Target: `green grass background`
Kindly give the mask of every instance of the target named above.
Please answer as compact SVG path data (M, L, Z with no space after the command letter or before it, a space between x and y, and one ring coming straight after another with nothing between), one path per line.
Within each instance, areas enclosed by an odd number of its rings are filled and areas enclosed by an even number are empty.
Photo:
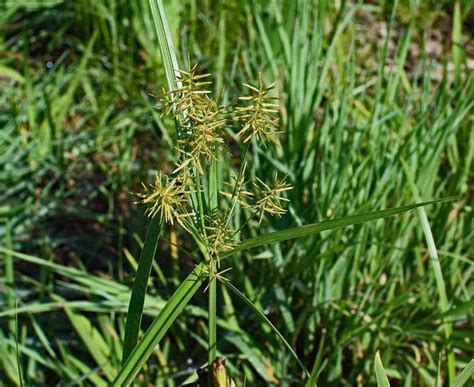
M276 80L281 108L281 147L273 150L252 146L248 174L269 179L277 169L292 186L288 215L245 227L242 239L292 226L455 195L460 199L425 208L435 241L446 288L449 312L444 314L421 219L415 212L246 252L231 259L227 276L277 327L321 385L374 385L374 358L378 350L392 385L447 385L447 351L454 351L458 374L473 355L473 157L474 153L473 4L461 0L456 14L454 1L183 0L163 2L181 65L200 62L202 71L213 73L214 93L230 103L242 92L242 82L256 83L260 71L268 83ZM176 156L174 124L160 116L154 96L165 84L165 75L148 2L111 0L37 1L18 0L0 2L0 385L108 385L120 367L126 313L137 262L149 221L131 193L140 191L140 182L151 181L155 170L169 171ZM217 348L238 385L298 385L302 371L272 331L240 300L219 287ZM207 296L202 288L173 326L137 379L138 384L179 385L207 361ZM146 327L196 263L188 251L193 245L175 228L166 228L159 244L144 310ZM452 319L453 333L446 342L442 317ZM225 164L226 173L239 167Z

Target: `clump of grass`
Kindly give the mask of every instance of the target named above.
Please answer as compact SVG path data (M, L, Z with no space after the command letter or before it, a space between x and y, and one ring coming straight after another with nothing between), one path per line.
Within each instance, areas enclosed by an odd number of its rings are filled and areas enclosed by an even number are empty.
M302 384L305 375L291 357L293 348L303 364L312 369L306 385L374 384L377 378L413 385L439 385L448 378L468 384L473 371L469 325L472 318L472 210L470 188L474 143L471 115L474 89L468 63L473 49L462 26L472 6L459 1L442 6L437 2L398 2L259 1L166 1L165 6L176 47L202 63L202 74L212 72L215 82L201 85L208 98L224 106L246 94L231 114L224 108L225 125L208 130L225 143L208 142L218 150L210 158L200 157L205 243L217 266L213 278L199 248L193 249L179 218L166 226L166 214L150 196L148 218L131 203L128 191L139 192L139 181L150 181L141 199L157 189L155 169L167 170L166 160L189 153L186 120L178 124L177 141L170 120L163 121L144 91L158 90L166 71L170 91L181 87L177 58L159 58L159 44L171 45L168 37L155 38L152 9L146 2L103 1L8 2L0 4L0 240L0 284L4 308L0 313L0 384L110 384L133 351L138 364L149 363L137 377L137 384L174 384L174 378L187 379L218 355L227 358L225 368L238 384ZM279 80L269 95L282 99L264 102L279 104L280 121L273 126L278 146L242 135L237 143L230 142L244 126L235 116L259 110L252 88L240 86L245 79L257 90L261 80ZM415 198L399 163L405 158L422 199L463 194L455 204L428 208L429 228L413 215L344 229L340 227L392 215L401 210L342 218L300 228L284 228L348 214L398 206ZM262 183L273 185L275 169L294 189L284 192L280 206L287 214L260 217L258 209L244 207L256 203ZM453 38L443 40L444 51L431 58L432 33L444 24L452 12ZM190 221L197 201L178 178L174 185L185 208L177 212ZM247 154L244 174L227 155L229 142L233 154ZM454 84L442 76L444 60L454 71ZM176 171L160 178L162 188L183 172ZM191 258L198 266L183 282L182 277ZM447 292L442 296L438 273L442 271ZM432 239L427 250L422 238L431 229ZM309 236L323 230L323 234L277 244L297 236ZM136 273L131 300L128 279ZM221 363L215 361L211 370L221 371ZM206 115L214 114L216 107L209 105ZM204 146L193 155L209 153ZM385 41L377 36L388 28ZM139 328L151 326L143 337ZM292 344L282 345L279 334ZM233 194L237 179L242 188ZM192 159L184 168L194 170ZM202 219L195 210L198 228ZM226 223L230 209L235 215ZM438 19L435 30L429 24Z
M208 366L215 365L217 350L217 294L216 281L220 281L249 306L283 343L303 370L300 378L314 380L315 374L310 375L292 347L259 308L224 276L220 266L223 259L240 251L270 243L311 235L317 232L387 217L430 203L429 202L335 219L317 224L296 227L258 236L246 241L233 240L237 232L232 227L232 220L237 209L248 211L246 222L239 226L240 231L255 216L260 224L266 214L282 216L286 211L282 204L288 201L284 195L293 187L275 176L273 185L256 178L256 182L249 185L245 174L250 145L259 145L277 144L276 135L278 123L276 97L271 94L274 84L266 87L260 74L258 86L244 84L253 94L239 98L247 103L246 107L234 106L234 121L242 125L237 130L237 136L246 146L241 154L239 172L228 185L232 192L224 192L219 189L221 183L216 165L224 158L226 142L223 135L230 115L229 107L224 108L220 100L212 100L204 86L210 86L209 74L199 74L197 65L184 70L173 67L177 63L163 10L159 5L154 11L155 23L161 39L161 48L167 66L168 84L174 73L176 87L164 93L161 99L163 111L175 119L178 132L177 152L179 156L172 174L157 184L142 195L142 202L152 206L148 212L159 216L151 220L156 229L156 222L179 223L194 241L203 258L193 271L181 284L153 322L140 342L137 341L141 312L131 301L128 317L122 366L113 385L129 384L133 380L157 344L200 286L208 280ZM152 258L150 254L139 266L132 296L139 299L142 306Z

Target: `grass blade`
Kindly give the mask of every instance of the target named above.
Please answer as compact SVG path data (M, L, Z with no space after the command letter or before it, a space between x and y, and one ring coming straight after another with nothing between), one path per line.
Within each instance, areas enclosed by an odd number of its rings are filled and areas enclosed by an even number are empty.
M454 383L454 387L462 387L468 380L474 376L474 360L473 358L458 376L455 381Z
M126 360L135 347L137 343L142 316L145 297L153 260L155 255L162 226L160 217L156 216L152 218L146 237L144 245L142 250L136 275L131 294L127 318L122 359L122 365Z
M252 301L245 296L242 292L229 282L226 280L225 285L230 289L243 301L256 313L258 317L271 327L273 331L287 348L300 366L304 371L307 376L309 376L309 373L304 365L296 353L291 346L284 337L266 316L256 307Z
M439 296L439 305L442 313L449 311L449 305L446 291L446 287L434 239L425 209L419 206L418 212L428 247L438 292ZM414 177L408 164L401 158L402 165L406 175L415 200L421 202L422 199L415 182ZM455 356L450 345L448 343L448 370L449 384L453 386L455 378ZM444 319L444 324L445 336L448 342L453 330L450 317L446 316Z
M182 86L176 82L180 74L176 71L179 69L176 54L172 40L170 29L166 18L162 2L161 0L149 0L150 5L157 34L161 52L169 91L171 91Z
M317 379L319 374L321 370L321 361L323 353L324 345L326 336L324 332L321 337L316 356L310 376L308 380L305 385L307 387L313 387L317 386Z
M412 209L440 202L449 201L453 200L458 197L450 197L441 199L399 207L367 213L348 216L334 219L314 224L290 228L260 236L243 241L230 251L223 253L224 257L229 256L235 253L252 248L269 244L307 236L327 230L334 229L384 218L408 211Z
M390 387L390 383L389 382L384 368L381 360L379 351L378 350L375 356L375 363L374 365L377 382L378 387Z
M12 79L22 85L25 81L25 79L20 73L13 69L2 65L0 65L0 76Z
M458 85L461 81L461 73L462 51L463 49L461 44L462 30L462 22L460 0L456 0L454 7L453 23L452 42L452 49L454 66L455 74L455 79Z
M116 370L110 362L111 350L100 333L91 323L87 317L71 311L67 308L67 304L65 304L65 311L74 328L91 355L102 370L109 381L113 380Z
M4 262L4 267L6 286L5 297L6 301L6 305L8 309L15 309L16 304L15 283L15 266L13 257L10 253L5 253ZM5 229L5 242L6 246L10 249L12 248L11 239L10 223L7 223ZM11 335L16 331L16 322L15 324L16 313L15 316L10 317L8 323L8 327Z
M93 275L76 268L58 264L45 259L22 253L12 250L0 246L0 252L11 255L23 261L51 269L54 272L69 278L77 282L90 290L90 289L94 288L105 293L118 294L126 292L129 293L129 288L126 286L119 283L103 277Z
M134 379L155 348L178 316L204 281L206 277L203 272L204 265L200 263L181 284L152 323L142 339L127 359L112 384L114 386L125 386L130 384Z

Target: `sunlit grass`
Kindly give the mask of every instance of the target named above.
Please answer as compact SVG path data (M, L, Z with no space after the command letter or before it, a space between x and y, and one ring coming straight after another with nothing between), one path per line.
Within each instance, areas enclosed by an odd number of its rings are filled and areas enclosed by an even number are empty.
M0 273L2 292L0 318L0 383L110 385L132 353L136 382L170 386L197 379L196 371L217 357L225 358L226 373L239 385L291 384L350 385L392 382L420 385L452 384L454 377L468 385L472 374L471 348L472 292L472 162L474 154L472 73L468 68L469 47L462 46L472 37L462 24L472 6L461 1L454 7L436 2L341 2L343 9L327 1L165 2L163 10L145 2L8 2L0 7ZM219 255L219 269L211 281L202 248L221 239L204 238L196 245L178 221L161 226L160 209L152 219L143 213L148 206L134 204L142 184L153 188L157 171L170 176L180 160L178 127L154 105L161 88L176 89L176 70L200 62L199 74L211 73L208 96L228 108L229 119L256 102L237 99L251 91L243 83L259 88L259 73L264 87L275 81L271 96L281 122L270 133L278 132L278 147L247 138L249 131L232 119L222 134L229 149L185 168L203 170L200 186L204 231L219 225L211 221L219 191L229 193L219 199L219 211L235 231L231 248ZM273 185L275 172L293 189L284 191L273 216L254 216L255 188ZM452 43L446 38L439 58L428 59L429 36L437 13L452 21ZM457 199L382 220L375 219L400 212L368 213L451 196ZM241 180L253 195L231 205L233 185ZM157 17L164 10L170 25L161 31ZM176 52L176 59L160 49L160 45Z

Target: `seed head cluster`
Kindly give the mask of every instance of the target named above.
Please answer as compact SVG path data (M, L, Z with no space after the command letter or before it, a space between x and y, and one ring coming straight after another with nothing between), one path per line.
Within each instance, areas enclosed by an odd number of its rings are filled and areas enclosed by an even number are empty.
M178 178L171 178L158 172L156 174L154 183L149 186L142 184L144 192L136 194L142 199L138 202L149 205L146 211L151 217L159 215L161 220L174 225L174 219L184 226L183 219L190 215L186 212L187 201L185 195L185 190L183 185Z
M169 93L165 93L161 99L164 113L170 115L179 122L178 137L178 151L180 156L176 171L191 167L196 169L200 174L204 174L203 162L208 162L216 159L218 152L224 144L223 133L227 122L224 109L219 101L215 101L209 97L210 91L203 88L212 83L206 80L211 74L197 74L198 67L195 65L187 70L179 70L180 78L178 82L179 87Z
M278 105L273 102L278 99L269 95L274 88L275 83L265 87L262 77L260 73L258 88L248 84L243 85L251 90L252 95L239 97L239 99L248 103L246 106L241 106L237 107L237 115L235 119L244 125L238 133L243 139L244 144L254 138L265 146L267 142L277 144L275 134L277 134L278 117L276 116Z
M283 202L288 202L289 200L280 195L284 192L293 189L290 185L286 184L285 179L278 181L276 174L274 178L275 182L271 187L257 177L257 181L254 185L256 189L256 193L255 195L256 199L254 204L252 207L258 211L259 217L259 223L261 223L265 214L282 216L286 211L282 206Z
M235 231L229 228L227 223L227 219L215 215L211 216L207 216L208 224L206 228L207 233L206 240L209 252L211 257L215 257L218 268L220 266L220 262L219 258L220 254L230 250L234 247L236 243L233 237Z
M225 146L224 134L235 125L239 125L236 135L249 147L251 143L257 145L277 144L276 138L278 122L277 98L271 95L276 84L265 86L261 74L257 86L243 84L250 91L250 95L239 97L244 106L238 106L232 110L222 106L221 101L210 98L210 92L204 88L211 83L208 79L211 74L199 74L197 65L184 70L179 70L180 78L175 89L161 97L162 113L174 118L178 124L178 144L177 148L178 160L171 177L157 173L154 183L150 186L144 185L144 192L138 194L141 203L148 205L147 213L151 216L159 216L162 221L171 224L177 222L187 230L200 246L205 246L210 272L215 273L220 264L219 258L221 254L232 249L236 243L234 239L236 233L230 226L237 207L251 211L251 215L258 215L258 223L262 222L266 214L280 216L287 212L282 205L289 200L283 194L293 188L275 175L273 184L268 184L257 177L255 182L250 183L245 177L247 150L242 161L239 174L230 184L232 193L220 191L216 208L211 207L217 202L203 192L210 187L210 177L209 170L211 163L223 160L222 152ZM228 209L222 208L226 202Z

